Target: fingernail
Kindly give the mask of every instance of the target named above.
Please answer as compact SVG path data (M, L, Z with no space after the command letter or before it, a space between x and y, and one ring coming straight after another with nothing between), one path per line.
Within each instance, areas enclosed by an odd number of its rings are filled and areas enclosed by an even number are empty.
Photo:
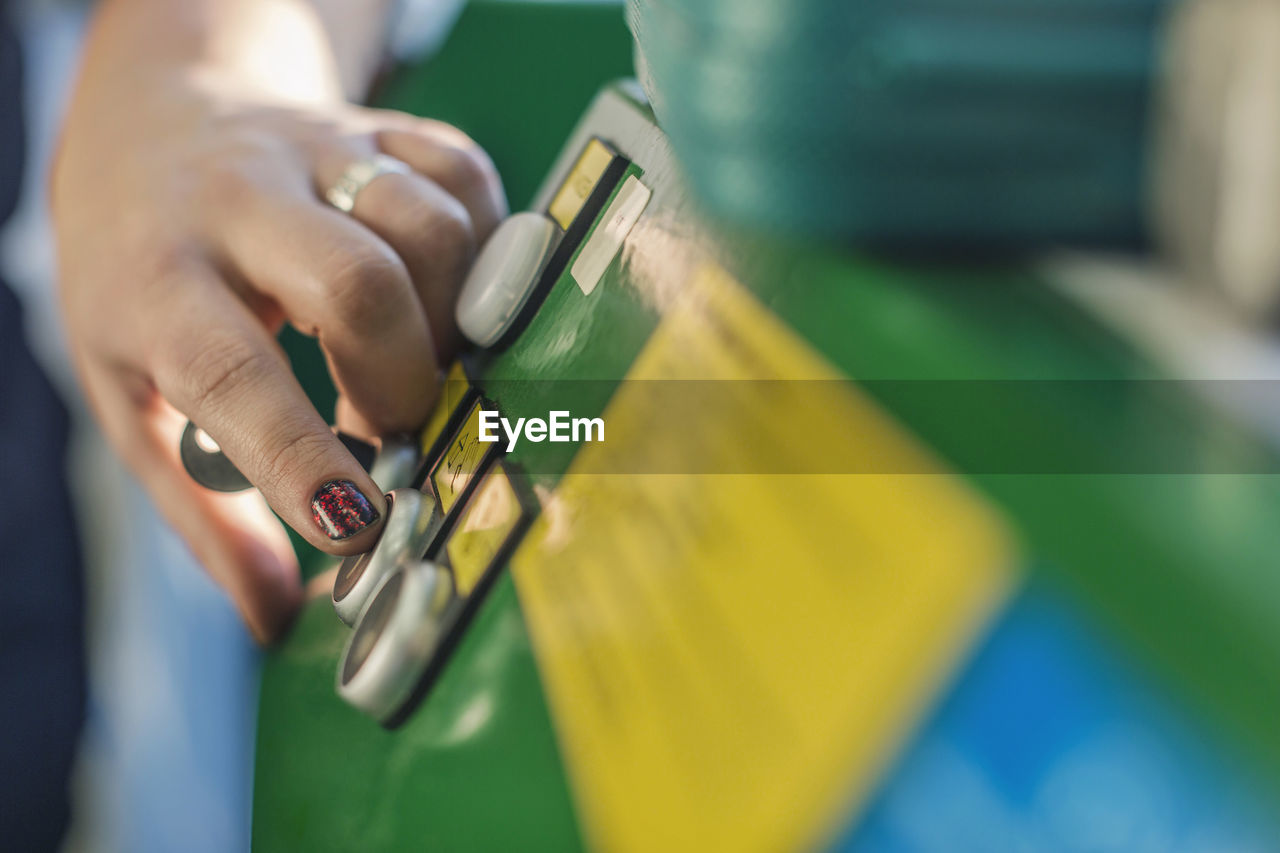
M349 480L334 480L325 483L318 489L311 503L313 519L318 527L332 540L343 540L356 534L379 518L379 513L355 485Z

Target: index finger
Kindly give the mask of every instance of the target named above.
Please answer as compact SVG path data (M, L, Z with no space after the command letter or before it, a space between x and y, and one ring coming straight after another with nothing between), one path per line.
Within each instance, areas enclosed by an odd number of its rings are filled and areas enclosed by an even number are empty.
M338 440L304 394L278 346L244 304L233 294L211 269L197 267L189 271L181 285L161 291L172 294L153 306L164 326L152 353L150 368L159 391L176 408L209 433L285 522L315 547L337 554L358 553L372 546L386 508L381 494L365 471Z

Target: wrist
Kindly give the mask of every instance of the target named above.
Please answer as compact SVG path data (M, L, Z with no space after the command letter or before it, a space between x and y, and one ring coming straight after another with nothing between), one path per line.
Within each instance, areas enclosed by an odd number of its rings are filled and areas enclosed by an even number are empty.
M177 3L172 0L116 0L104 3L90 34L81 85L100 80L144 91L161 91L194 85L226 95L239 92L248 99L271 103L314 104L343 101L343 81L325 24L307 0L199 0Z

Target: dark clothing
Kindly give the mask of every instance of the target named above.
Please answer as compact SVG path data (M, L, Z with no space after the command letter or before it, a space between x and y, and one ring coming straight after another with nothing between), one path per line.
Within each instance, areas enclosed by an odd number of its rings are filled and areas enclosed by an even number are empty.
M0 281L0 543L0 579L6 598L4 618L0 620L0 838L3 849L27 851L56 850L69 814L68 779L84 711L85 699L82 580L78 545L64 471L68 424L65 410L23 343L19 305L11 292Z
M5 0L0 0L0 224L7 220L16 204L21 181L25 142L22 130L21 74L20 57L16 36L8 19Z
M69 777L84 713L86 686L81 562L64 468L69 416L25 345L21 309L15 296L0 279L0 584L6 600L0 631L0 848L18 851L50 851L58 848L69 817ZM14 212L22 177L24 134L20 109L22 93L18 44L6 13L6 0L0 0L0 226Z

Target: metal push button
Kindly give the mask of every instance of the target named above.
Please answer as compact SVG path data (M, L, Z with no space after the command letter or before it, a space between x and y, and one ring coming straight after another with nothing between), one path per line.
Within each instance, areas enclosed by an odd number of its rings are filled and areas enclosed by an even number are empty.
M436 524L435 503L413 488L402 488L387 493L387 518L378 541L370 551L345 558L338 569L332 594L333 606L340 619L348 625L354 624L361 610L384 577L401 565L420 557Z
M554 222L540 213L519 212L506 219L488 239L470 271L460 293L456 309L457 324L464 335L479 346L491 346L499 341L515 320L539 281L541 273L552 253L558 229Z
M437 646L444 633L447 612L453 600L453 586L448 572L428 561L404 566L385 578L363 611L342 657L337 674L337 691L347 702L385 724L394 719L405 709L432 660Z
M410 486L417 472L420 457L417 438L411 436L383 437L380 448L369 470L370 477L384 493Z
M205 488L220 492L236 492L250 488L252 484L223 453L218 444L204 431L188 420L181 437L179 446L181 462L191 478Z

